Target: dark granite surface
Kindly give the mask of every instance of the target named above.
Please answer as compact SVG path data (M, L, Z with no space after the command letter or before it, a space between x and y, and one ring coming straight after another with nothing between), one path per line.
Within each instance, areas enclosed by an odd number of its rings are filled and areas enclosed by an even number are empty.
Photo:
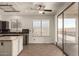
M29 29L22 29L22 32L11 32L10 29L3 29L3 31L1 30L0 32L0 36L20 36L25 35L29 35Z
M29 33L19 32L7 32L5 33L0 33L0 36L18 36L27 35Z

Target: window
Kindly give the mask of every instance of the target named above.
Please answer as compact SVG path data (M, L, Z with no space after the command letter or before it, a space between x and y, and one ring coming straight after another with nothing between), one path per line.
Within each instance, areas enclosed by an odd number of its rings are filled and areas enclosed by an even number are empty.
M42 20L42 36L49 36L49 20Z
M41 20L33 20L33 35L36 36L41 36Z
M49 36L49 20L33 20L33 36Z

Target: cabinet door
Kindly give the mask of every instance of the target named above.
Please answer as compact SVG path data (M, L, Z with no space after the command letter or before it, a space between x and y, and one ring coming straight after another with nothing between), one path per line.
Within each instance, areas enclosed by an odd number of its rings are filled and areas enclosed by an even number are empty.
M12 47L11 49L12 45L12 44L10 40L8 41L4 41L3 44L4 54L7 56L11 56L12 54Z
M5 56L10 56L11 54L11 50L12 52L11 47L11 41L0 41L0 55Z
M18 40L17 36L14 36L10 38L13 40L12 43L12 55L14 56L18 55L18 49L19 51L18 44Z
M4 49L3 48L3 43L4 42L0 41L0 56L3 56Z
M13 48L12 55L14 55L15 56L19 54L23 48L23 36L15 36L10 38L13 39L13 42L12 45L13 43L12 47L13 45L12 50Z

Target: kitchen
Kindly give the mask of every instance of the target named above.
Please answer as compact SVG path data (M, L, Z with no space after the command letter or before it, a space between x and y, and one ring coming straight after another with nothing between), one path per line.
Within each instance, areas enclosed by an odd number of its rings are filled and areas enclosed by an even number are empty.
M76 2L0 2L0 56L48 56L46 55L51 56L59 56L74 55L78 55L78 25L77 27L78 23L77 24L78 20L78 3Z
M50 22L49 25L51 25L52 27L50 30L52 31L52 29L54 32L54 29L53 29L54 25L53 26L52 25L52 21L54 23L54 20L52 20L53 18L52 13L47 13L43 15L41 13L41 15L35 10L31 11L33 10L28 8L30 7L30 8L34 7L32 8L37 8L37 5L38 3L29 2L25 3L11 2L12 3L2 2L4 3L0 3L0 15L1 13L0 18L0 55L3 56L16 56L20 54L23 50L23 47L28 44L34 44L38 43L39 44L44 43L48 44L53 42L55 41L51 39L53 38L54 40L54 35L55 37L54 33L48 32L49 29L48 29L45 31L49 34L47 35L48 34L43 34L45 35L41 37L41 36L38 35L41 33L36 33L36 31L34 35L33 31L34 33L33 22L34 21L35 23L37 19L42 21L43 18L44 20L44 22ZM50 5L52 4L47 3ZM34 3L35 7L33 5ZM36 35L38 36L33 36ZM40 3L39 4L40 6ZM20 7L21 6L23 7Z
M9 28L9 22L7 21L0 21L0 26L1 24L0 28L1 32L0 30L0 44L1 42L0 47L0 55L4 56L2 55L7 56L5 55L9 56L12 55L12 56L16 55L15 56L19 54L23 49L23 44L26 45L27 44L27 40L26 42L25 39L28 39L24 37L27 37L29 34L29 30L27 29L23 29L23 32L18 32L14 31L16 32L11 32ZM23 37L25 38L23 41ZM24 41L25 43L22 42Z

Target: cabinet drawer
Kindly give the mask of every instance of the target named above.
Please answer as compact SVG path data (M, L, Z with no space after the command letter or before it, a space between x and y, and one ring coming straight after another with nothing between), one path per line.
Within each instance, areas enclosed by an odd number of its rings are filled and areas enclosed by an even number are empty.
M4 48L3 41L0 41L0 52L3 52L4 50Z

